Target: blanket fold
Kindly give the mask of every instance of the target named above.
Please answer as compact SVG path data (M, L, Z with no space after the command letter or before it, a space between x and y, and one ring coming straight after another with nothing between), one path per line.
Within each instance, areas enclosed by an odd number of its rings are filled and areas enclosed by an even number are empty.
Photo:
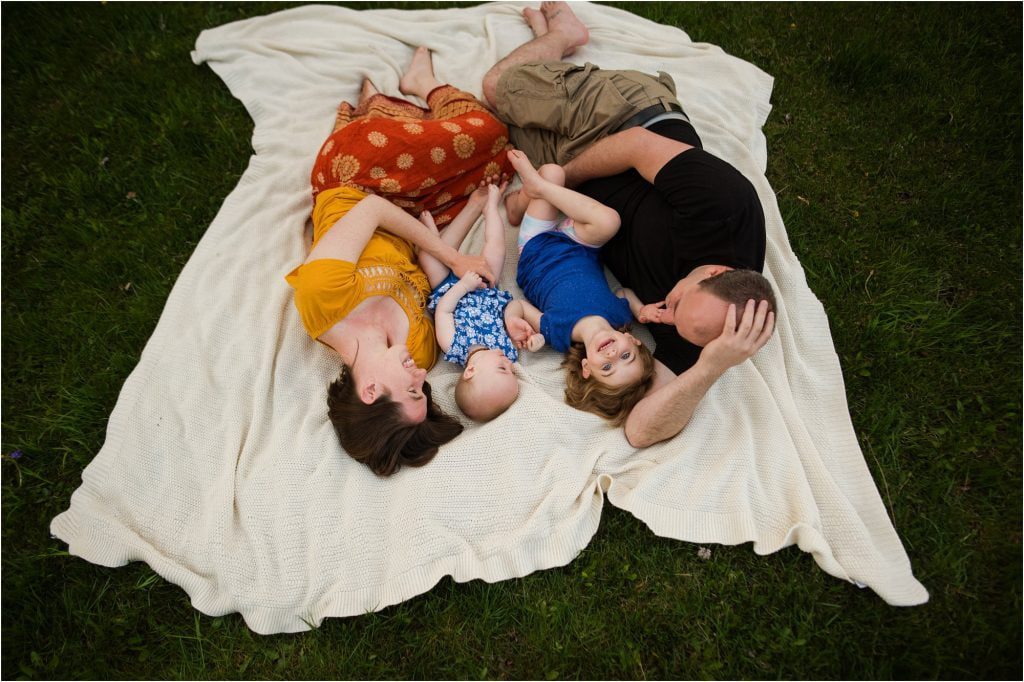
M517 2L444 10L356 10L312 5L225 25L200 34L192 61L211 66L254 118L252 161L184 267L136 369L128 376L111 417L104 446L86 470L68 510L54 519L50 530L78 556L108 567L140 560L189 593L194 607L212 616L239 611L254 632L300 632L332 618L381 609L427 591L441 579L497 581L568 563L588 544L598 527L604 499L640 518L658 535L701 543L751 543L759 555L796 544L832 576L869 586L890 604L911 605L927 601L879 496L852 429L841 372L826 318L788 241L773 191L764 176L768 153L761 128L770 111L771 76L711 45L692 42L686 34L613 8L577 2L572 8L591 29L591 41L571 58L603 67L669 72L707 150L732 163L752 181L764 206L767 226L766 274L778 292L777 334L753 360L730 370L709 392L682 435L642 451L631 448L620 430L564 404L560 355L549 349L521 358L522 395L508 413L487 425L472 424L429 465L381 479L343 454L325 414L326 387L340 369L337 356L305 335L283 276L304 259L309 240L310 172L318 148L332 128L336 104L357 99L362 76L370 76L383 93L397 95L399 75L420 43L433 50L437 77L478 95L486 68L531 37ZM452 396L458 369L441 363L429 377L440 406L459 415ZM515 232L510 230L503 285L515 294ZM483 238L478 225L466 248L478 250Z

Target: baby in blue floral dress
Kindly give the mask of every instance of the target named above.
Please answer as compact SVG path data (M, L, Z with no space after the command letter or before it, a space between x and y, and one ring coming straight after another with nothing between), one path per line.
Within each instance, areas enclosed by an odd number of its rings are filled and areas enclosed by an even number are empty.
M428 253L420 252L419 261L433 288L428 305L435 315L435 335L446 360L465 367L455 389L456 403L465 414L476 421L489 421L505 411L518 398L519 384L511 365L517 361L519 349L535 351L544 346L544 337L537 331L541 312L527 301L514 299L510 293L496 287L488 287L478 273L470 272L459 279L445 266ZM498 212L498 204L505 186L490 185L473 191L464 209L447 227L441 237L444 242L458 249L478 217L483 212L485 236L482 254L498 281L505 261L504 225ZM436 229L429 213L424 211L420 219L428 226Z

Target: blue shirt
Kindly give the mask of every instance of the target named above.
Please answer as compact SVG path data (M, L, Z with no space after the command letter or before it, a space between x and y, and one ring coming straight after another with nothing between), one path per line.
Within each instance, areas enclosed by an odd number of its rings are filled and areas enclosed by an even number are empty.
M527 299L543 312L540 331L551 346L563 353L570 348L572 329L581 318L593 315L601 316L615 329L632 321L628 302L615 296L610 290L598 257L599 250L579 244L563 233L551 231L536 235L526 243L519 258L517 281Z
M455 331L451 346L444 356L446 361L465 366L470 347L474 345L481 345L491 349L501 350L511 362L517 362L518 352L506 330L503 317L505 309L512 299L512 295L506 291L494 287L471 291L461 298L457 304L453 315ZM439 299L460 279L453 274L449 275L431 294L426 308L431 311L435 311Z

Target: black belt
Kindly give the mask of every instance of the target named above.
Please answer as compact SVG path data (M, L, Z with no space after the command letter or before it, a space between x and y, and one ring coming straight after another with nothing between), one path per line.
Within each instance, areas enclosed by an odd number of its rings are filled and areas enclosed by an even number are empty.
M680 105L672 102L660 103L647 107L625 121L608 134L616 133L630 128L642 125L656 116L672 111L682 113L683 109Z

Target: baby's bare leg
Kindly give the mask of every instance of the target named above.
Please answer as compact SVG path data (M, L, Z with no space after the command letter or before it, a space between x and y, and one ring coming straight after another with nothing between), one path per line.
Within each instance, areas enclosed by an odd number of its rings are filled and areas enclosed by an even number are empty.
M492 184L488 186L488 196L484 211L484 245L482 253L498 281L500 281L505 261L506 254L504 228L504 224L498 211L498 203L501 198L502 190Z
M449 268L436 258L427 252L420 250L418 253L418 262L425 273L432 289L440 285L448 276L451 272ZM425 210L420 216L420 221L437 233L437 228L430 213ZM445 238L449 236L446 230L446 234L441 235L441 240L457 249L460 244L452 244L450 240Z

